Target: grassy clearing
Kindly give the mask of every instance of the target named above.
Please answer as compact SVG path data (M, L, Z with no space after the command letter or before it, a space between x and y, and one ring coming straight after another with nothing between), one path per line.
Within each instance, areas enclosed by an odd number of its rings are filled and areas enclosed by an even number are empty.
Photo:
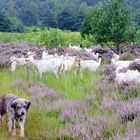
M134 121L122 122L122 117L129 120L129 115L133 114L133 104L129 101L133 101L137 103L137 99L139 99L139 88L132 87L126 91L115 87L113 83L110 83L102 77L103 71L103 65L99 71L94 73L88 72L84 72L82 79L80 74L76 75L72 72L68 72L64 74L57 80L53 74L44 74L41 80L40 80L38 75L32 70L31 71L29 79L26 72L25 68L18 68L15 74L11 74L10 69L0 69L0 95L3 95L7 93L13 93L21 97L31 100L32 104L27 116L27 120L25 130L26 138L33 140L68 140L72 139L73 134L77 134L83 132L90 137L95 136L99 133L99 138L108 139L115 139L116 135L122 136L129 135L128 126L131 125L135 131L138 126L137 120ZM13 139L10 134L5 130L7 130L6 119L0 128L0 140L11 140ZM64 128L67 132L71 132L70 136L66 136L60 137L60 130L63 130ZM19 85L15 87L12 86L16 79L20 79L25 82L18 83ZM76 131L72 129L69 129L70 125L76 125ZM76 108L78 112L79 111L73 119L71 115L75 114ZM91 123L93 123L90 128L90 118L92 119ZM82 109L82 114L79 118L76 116L80 115ZM31 91L31 85L35 85L32 88L32 94ZM82 136L82 140L84 140L84 133ZM46 92L52 93L47 95L46 96ZM79 134L78 140L80 139L81 134ZM16 137L17 140L20 140L20 137ZM40 94L45 94L45 96L41 96ZM55 99L49 99L50 96ZM118 117L120 112L122 116ZM113 110L113 106L117 108ZM85 127L77 130L80 127ZM95 125L95 128L91 127ZM133 137L133 133L131 130L132 135ZM59 97L55 95L61 96ZM97 122L94 124L93 122ZM85 124L85 126L81 125ZM26 86L23 85L26 84Z
M22 69L18 69L16 73L12 74L9 69L6 69L0 70L0 95L3 95L7 93L13 93L21 97L26 98L31 100L31 98L28 93L29 92L25 89L19 88L14 88L11 86L14 81L18 78L25 80L28 84L32 81L33 81L37 83L42 83L45 85L54 89L59 93L61 94L62 98L73 99L82 99L89 93L94 93L96 92L96 88L95 83L99 80L100 74L100 72L94 73L85 72L82 78L81 77L79 73L78 77L71 72L65 73L67 74L62 75L60 79L56 79L52 74L44 75L44 76L41 81L37 78L39 77L34 74L31 75L27 81L27 76L25 70L21 68ZM26 130L25 130L27 138L34 140L44 140L49 137L49 140L53 140L57 138L59 134L59 129L65 127L65 123L62 123L59 118L59 113L48 109L47 107L44 109L39 110L35 108L31 107L28 113L26 125ZM1 131L0 135L0 139L4 140L5 138L6 140L11 139L11 138L9 134L6 130L7 130L7 126L5 121L2 127L0 127ZM17 139L19 139L18 136Z

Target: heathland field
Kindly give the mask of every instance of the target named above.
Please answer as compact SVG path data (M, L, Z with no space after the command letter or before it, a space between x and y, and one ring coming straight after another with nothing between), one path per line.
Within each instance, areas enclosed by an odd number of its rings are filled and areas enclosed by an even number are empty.
M11 119L8 122L8 115L5 115L3 122L0 115L0 140L140 140L140 13L140 0L0 0L0 113L4 111L3 105L6 100L2 96L11 93L16 95L27 100L13 100L9 107L12 112L10 115ZM24 116L28 109L25 126L25 136L23 130ZM21 120L16 125L16 134L14 130L14 120ZM18 102L22 103L22 107L15 103ZM30 99L31 105L28 111L29 101ZM11 127L13 133L9 132ZM22 110L20 114L18 110Z
M23 43L18 43L0 44L0 53L1 57L0 66L0 95L11 93L30 100L31 102L31 106L27 114L27 118L25 128L25 139L38 140L94 140L92 139L98 140L105 139L103 140L133 139L135 136L138 140L140 136L139 134L140 126L139 128L140 102L139 98L140 96L139 87L137 84L129 82L119 84L114 81L115 77L114 73L115 71L114 65L105 63L104 57L100 54L102 57L102 61L99 67L95 72L91 72L87 69L83 70L82 74L79 69L76 75L74 70L69 70L61 74L58 79L51 73L44 73L40 80L39 75L35 68L32 65L28 67L28 73L24 65L17 67L16 71L12 72L10 67L11 63L10 60L10 56L14 55L17 57L21 57L21 54L25 54L21 50L28 46L29 48L26 50L32 49L40 54L40 48L44 49L40 45L35 49L33 44L31 48L27 43L21 42ZM7 117L5 116L3 124L0 127L0 140L22 139L18 135L14 138L7 130ZM136 56L134 54L132 58L133 60ZM84 54L81 51L80 55ZM96 60L97 62L100 60Z

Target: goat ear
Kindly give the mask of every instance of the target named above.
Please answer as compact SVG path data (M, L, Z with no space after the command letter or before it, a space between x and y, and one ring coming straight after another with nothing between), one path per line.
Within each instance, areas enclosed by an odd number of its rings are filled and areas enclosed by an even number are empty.
M27 110L28 110L31 104L31 102L27 100L25 102L27 105Z
M14 108L15 109L17 105L17 103L15 102L11 104L11 108Z

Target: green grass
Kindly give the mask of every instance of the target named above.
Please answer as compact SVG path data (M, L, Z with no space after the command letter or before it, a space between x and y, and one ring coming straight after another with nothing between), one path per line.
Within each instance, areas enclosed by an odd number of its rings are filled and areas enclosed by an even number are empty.
M66 128L67 124L75 123L70 121L62 122L60 119L60 110L56 108L50 107L54 104L50 102L45 98L38 98L37 101L30 96L27 89L18 87L14 88L10 85L18 78L24 80L28 84L33 83L46 85L48 87L55 89L56 92L59 93L62 99L72 99L81 100L85 101L87 109L88 107L87 116L88 118L95 117L95 118L101 116L106 117L112 124L110 131L105 131L103 135L106 139L114 136L118 134L125 135L127 128L127 124L123 124L119 119L115 111L107 108L107 109L102 105L102 101L103 97L110 99L115 99L119 101L123 99L124 95L124 91L118 88L114 88L113 83L101 83L100 79L102 75L103 71L103 66L98 71L93 73L89 72L83 72L82 78L79 72L77 75L70 71L66 73L61 75L58 80L53 74L44 74L41 80L38 75L32 69L29 78L28 77L25 69L22 67L17 69L17 70L14 74L8 69L0 69L0 96L9 93L13 93L21 97L29 99L33 103L37 104L37 107L32 104L28 112L27 117L25 129L25 134L28 139L35 140L58 140L59 134L61 128ZM7 122L5 116L5 120L0 129L0 140L12 140L13 138L7 130ZM89 99L87 103L86 95L91 95L91 99ZM21 140L18 136L14 140Z
M50 74L44 74L43 78L40 81L38 76L32 73L28 80L27 77L25 70L21 68L17 70L15 74L12 74L9 69L1 69L0 72L0 95L3 95L7 93L13 93L21 97L25 98L30 99L30 97L27 91L19 88L14 88L10 85L18 78L23 79L29 82L33 81L37 83L41 83L54 89L59 93L60 93L63 98L72 99L83 99L86 94L91 93L95 93L96 91L96 82L99 80L100 76L100 72L92 73L88 72L84 72L82 79L80 75L81 74L76 75L75 76L73 72L68 72L65 74L61 75L60 79L56 79L54 75ZM59 129L65 127L65 124L60 121L59 117L59 113L49 110L47 108L44 110L39 110L31 106L31 107L28 112L25 133L28 138L32 140L43 140L47 139L46 136L49 140L53 140L57 139L59 131ZM10 140L12 139L9 133L5 130L7 130L6 120L0 129L0 139L5 140ZM16 138L19 139L19 137Z

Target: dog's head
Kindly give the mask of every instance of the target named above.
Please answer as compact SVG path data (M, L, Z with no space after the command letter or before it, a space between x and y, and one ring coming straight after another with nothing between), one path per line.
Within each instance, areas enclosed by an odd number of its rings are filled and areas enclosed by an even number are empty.
M30 106L31 102L28 100L20 98L19 98L15 100L14 100L11 105L11 108L13 108L15 112L16 117L20 117L26 115L26 113L28 110Z

